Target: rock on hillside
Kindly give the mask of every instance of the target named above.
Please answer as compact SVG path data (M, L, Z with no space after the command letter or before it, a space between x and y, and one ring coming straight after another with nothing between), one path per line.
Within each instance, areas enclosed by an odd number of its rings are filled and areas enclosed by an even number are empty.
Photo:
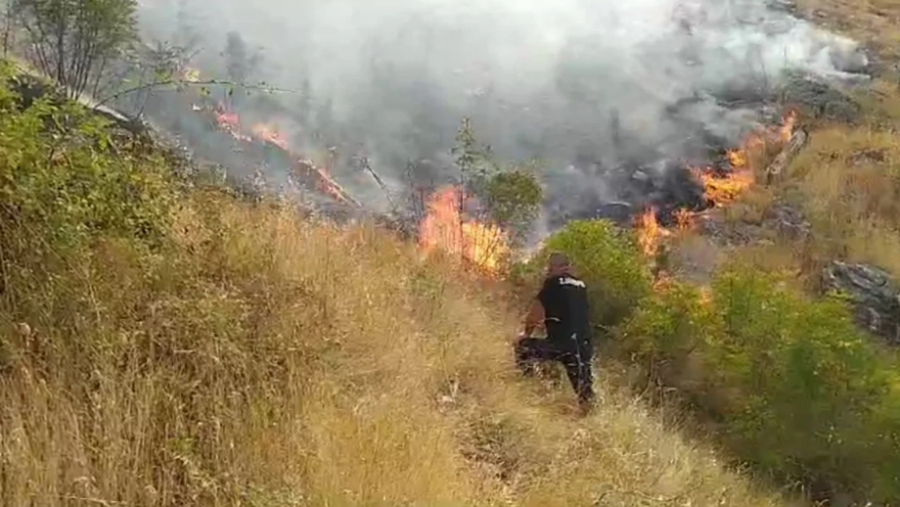
M855 304L855 315L858 322L872 332L883 337L891 344L900 345L900 288L893 284L888 273L881 269L863 264L855 264L833 261L824 271L824 282L827 288L840 290L850 294Z

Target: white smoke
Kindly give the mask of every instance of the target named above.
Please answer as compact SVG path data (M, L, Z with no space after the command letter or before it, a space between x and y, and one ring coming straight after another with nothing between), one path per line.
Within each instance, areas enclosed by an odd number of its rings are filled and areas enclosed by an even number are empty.
M460 120L469 115L480 139L491 144L502 160L541 159L552 198L569 207L580 206L581 199L607 199L615 196L597 169L630 161L650 168L662 160L687 160L708 156L710 138L733 144L758 117L759 109L724 106L717 97L754 94L777 85L784 71L793 69L831 78L843 78L867 65L855 42L822 30L760 0L414 0L195 0L182 0L196 16L210 52L221 51L228 31L238 31L247 42L264 47L269 81L296 90L307 79L318 104L331 100L333 117L349 150L367 154L384 177L401 175L407 160L426 158L444 162ZM175 0L142 0L142 19L148 34L160 39L170 38L178 9ZM294 129L306 142L313 125L295 125Z

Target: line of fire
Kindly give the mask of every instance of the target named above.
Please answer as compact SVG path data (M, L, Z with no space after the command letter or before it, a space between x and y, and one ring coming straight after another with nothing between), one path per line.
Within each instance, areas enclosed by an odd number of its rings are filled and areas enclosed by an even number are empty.
M144 109L152 112L152 121L166 131L175 133L181 142L200 157L221 166L262 167L275 168L269 174L284 174L318 197L317 207L343 210L359 210L363 207L329 173L328 168L303 156L292 148L289 137L279 130L272 120L243 118L225 98L188 90L149 94ZM762 151L783 150L794 138L797 116L795 111L787 109L779 124L751 132L739 145L725 152L722 163L698 167L682 166L703 196L702 204L690 208L685 206L663 209L654 204L648 204L638 211L626 210L633 226L637 229L638 242L645 255L652 257L656 255L664 238L680 231L692 229L699 216L733 201L756 182L757 174L751 162ZM464 215L461 204L468 198L454 185L439 185L427 190L422 212L414 229L423 252L443 251L462 259L485 274L498 274L510 252L510 245L506 231ZM186 81L200 81L199 70L185 69L181 76Z

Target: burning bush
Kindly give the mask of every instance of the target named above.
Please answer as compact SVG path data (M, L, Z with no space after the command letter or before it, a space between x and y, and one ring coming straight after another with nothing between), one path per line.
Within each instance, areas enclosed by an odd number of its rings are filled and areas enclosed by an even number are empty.
M876 348L852 323L848 310L837 300L812 301L779 286L774 279L734 268L718 275L710 295L677 282L659 288L620 330L622 352L639 357L655 380L674 387L720 424L719 436L736 457L784 480L801 481L818 497L849 493L862 500L881 502L897 498L900 491L898 477L900 421L894 409L900 402L900 392L890 383L899 364Z
M463 120L457 139L457 146L452 150L456 155L456 168L459 172L459 183L436 189L428 198L419 228L419 245L427 253L440 250L462 260L486 274L495 275L504 271L509 265L512 249L519 245L528 227L537 216L543 196L541 187L535 174L523 168L502 168L492 159L489 147L479 145L468 120Z
M502 266L507 262L509 254L509 240L507 234L500 227L474 219L465 217L462 211L465 199L461 191L451 185L437 191L429 198L426 215L420 224L419 233L419 245L426 254L438 250L463 260L489 274L498 273Z

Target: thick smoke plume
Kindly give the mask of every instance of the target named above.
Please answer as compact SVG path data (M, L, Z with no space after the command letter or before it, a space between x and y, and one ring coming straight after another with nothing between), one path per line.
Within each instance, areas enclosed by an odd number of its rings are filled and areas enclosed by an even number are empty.
M562 217L583 214L597 204L632 199L609 171L630 166L655 179L672 166L706 160L727 146L736 144L745 130L764 119L765 110L754 100L775 87L787 69L829 78L846 78L868 64L853 41L831 34L759 0L466 0L215 0L142 0L142 20L147 36L170 41L177 26L190 25L199 32L209 62L218 57L230 32L238 32L248 44L264 48L257 77L282 87L309 92L304 96L280 96L284 109L303 113L278 120L301 151L338 146L343 156L366 155L380 174L397 186L410 161L426 161L417 167L429 177L440 177L462 117L470 117L480 139L491 144L500 160L539 159L548 189L548 216L553 227ZM357 198L373 206L383 204L384 195L372 181L341 181Z

